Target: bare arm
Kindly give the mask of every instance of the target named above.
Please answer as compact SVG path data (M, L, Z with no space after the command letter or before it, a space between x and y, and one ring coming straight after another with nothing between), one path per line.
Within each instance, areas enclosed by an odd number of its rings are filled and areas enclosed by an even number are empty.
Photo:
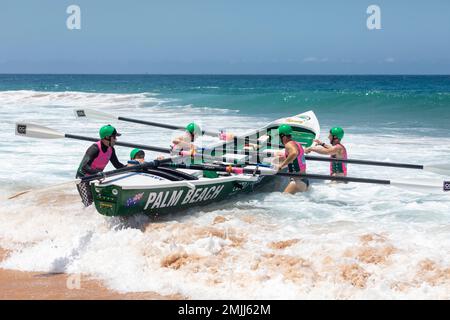
M187 136L181 136L176 138L172 141L172 142L174 146L177 150L191 150L192 146L192 144Z
M285 147L285 148L288 152L288 157L280 164L279 169L283 169L285 167L295 159L298 155L298 151L294 144L288 143Z
M309 148L308 147L308 152L312 151L318 153L318 154L329 155L337 155L340 153L340 149L342 149L338 146L334 146L324 145L323 147L317 146Z

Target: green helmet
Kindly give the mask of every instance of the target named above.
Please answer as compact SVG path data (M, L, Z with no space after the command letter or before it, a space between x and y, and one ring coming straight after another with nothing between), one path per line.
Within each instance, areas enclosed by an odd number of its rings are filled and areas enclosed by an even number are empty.
M331 135L337 137L339 140L343 140L342 139L344 135L344 130L340 127L333 127L330 131L330 133Z
M116 129L112 126L108 124L100 128L99 133L101 139L103 139L110 136L115 135L119 136L122 135L118 133Z
M136 148L132 150L130 154L130 158L131 160L135 159L136 155L137 156L140 152L144 158L145 156L145 154L143 150Z
M199 126L195 123L191 123L187 125L185 129L190 133L193 134L196 132L201 132L201 130L200 126Z
M279 135L291 135L293 130L291 126L286 124L281 124L283 125L279 126L278 131Z

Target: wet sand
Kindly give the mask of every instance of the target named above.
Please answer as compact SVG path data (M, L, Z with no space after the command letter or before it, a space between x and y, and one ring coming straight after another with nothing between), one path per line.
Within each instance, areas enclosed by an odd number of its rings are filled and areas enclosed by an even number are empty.
M152 300L167 300L184 299L181 295L162 296L156 293L149 292L137 293L126 293L124 294L110 290L103 285L100 281L90 279L85 275L80 276L67 274L54 274L31 272L25 272L10 270L0 269L0 300L95 300L99 299L104 300L137 300L141 299ZM8 257L8 251L0 248L0 262Z

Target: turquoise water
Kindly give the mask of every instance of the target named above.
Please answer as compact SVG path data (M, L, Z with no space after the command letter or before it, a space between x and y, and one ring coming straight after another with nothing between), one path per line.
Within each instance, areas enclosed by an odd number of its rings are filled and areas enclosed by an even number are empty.
M24 90L47 91L53 92L76 91L102 93L149 93L156 94L172 103L176 101L182 105L190 104L194 107L205 107L238 110L240 114L246 115L276 118L294 114L307 109L314 109L323 126L339 125L367 132L375 132L388 129L405 130L408 134L448 136L450 127L450 76L303 76L187 75L0 75L0 91Z

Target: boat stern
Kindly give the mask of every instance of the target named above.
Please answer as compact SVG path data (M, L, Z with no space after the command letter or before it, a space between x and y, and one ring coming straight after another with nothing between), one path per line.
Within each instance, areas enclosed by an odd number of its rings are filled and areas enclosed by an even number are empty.
M93 197L93 201L97 211L101 214L107 216L116 216L120 214L118 209L122 192L121 188L117 186L113 185L108 185L102 186L96 183L91 183L91 189Z

